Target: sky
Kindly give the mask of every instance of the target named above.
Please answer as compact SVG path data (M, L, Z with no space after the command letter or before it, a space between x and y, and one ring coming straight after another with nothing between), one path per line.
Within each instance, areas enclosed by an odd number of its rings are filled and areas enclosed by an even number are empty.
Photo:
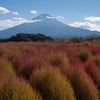
M78 27L91 30L93 31L95 30L100 32L100 0L0 0L0 30L1 30L13 27L17 25L21 24L25 22L34 22L30 19L32 19L36 17L41 14L45 14L45 13L50 15L55 18L61 22L65 23L66 24L74 27Z

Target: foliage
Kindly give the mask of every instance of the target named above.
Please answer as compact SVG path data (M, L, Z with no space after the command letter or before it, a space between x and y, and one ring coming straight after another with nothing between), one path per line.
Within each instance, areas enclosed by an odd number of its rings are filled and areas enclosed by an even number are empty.
M54 66L59 66L63 64L68 64L68 57L67 59L66 55L60 53L58 54L51 55L50 60L51 65Z
M89 50L85 50L79 53L79 58L84 62L88 60L91 56L91 52Z
M87 73L91 78L91 80L92 78L95 84L95 86L96 84L99 91L99 99L100 97L100 71L96 65L93 61L88 61L90 62L86 62L84 65L85 70Z
M91 34L90 36L86 36L85 41L95 42L99 42L99 36L96 34Z
M29 86L30 85L24 82L26 81L21 81L20 83L20 80L14 76L10 76L9 74L2 72L4 71L1 72L0 70L0 100L42 100L40 96L37 94L35 90L31 90L33 89Z
M81 68L77 66L73 66L75 67L70 68L72 67L68 68L64 68L62 72L64 73L67 78L68 79L69 79L73 87L75 95L76 95L76 100L99 100L99 91L97 89L97 87L96 87L91 79L87 74L88 73L85 73L84 69Z
M99 68L100 68L100 56L97 56L95 60L95 61Z
M69 41L74 43L78 43L83 42L84 39L80 36L81 37L76 36L78 37L69 38L71 39Z
M74 96L74 93L72 88L69 82L68 81L67 82L65 78L61 76L60 71L57 69L52 69L48 68L50 69L43 69L39 70L31 76L31 84L33 88L37 88L35 89L40 92L41 95L42 93L43 100L76 100Z
M14 71L10 63L11 62L9 62L6 60L0 59L0 70L3 70L8 73L12 75L14 74Z
M1 54L0 59L0 93L2 92L1 97L3 98L4 95L9 97L13 97L12 94L19 100L20 97L21 99L20 94L24 99L25 95L27 99L31 98L31 93L28 89L27 86L28 84L29 89L33 91L37 90L36 91L35 94L38 95L37 92L44 98L45 98L50 95L52 98L49 99L53 100L51 99L53 98L57 98L59 100L64 100L60 98L65 98L65 100L67 95L64 95L64 93L69 94L68 97L73 94L74 99L76 97L76 100L82 100L82 98L85 100L98 100L98 96L100 99L100 48L100 44L98 43L91 43L87 41L88 42L78 43L68 43L48 42L14 42L0 43L0 50ZM29 95L26 91L26 88L29 93ZM35 82L37 82L37 86L36 88L36 83L33 82ZM11 93L11 95L9 91L13 91ZM8 100L7 98L5 99L2 100ZM99 97L98 94L98 90L99 92ZM42 98L39 95L40 99ZM19 90L15 89L18 88ZM6 84L6 86L3 85ZM15 97L14 100L16 100ZM23 82L22 80L23 77ZM30 80L35 80L33 81ZM43 85L46 84L45 86ZM72 90L70 91L67 90ZM11 100L13 99L8 99ZM75 97L74 96L75 93Z
M55 42L59 42L62 43L60 42L68 43L69 41L69 39L65 38L61 38L59 39Z
M46 36L43 34L37 33L39 34L33 34L23 33L19 33L17 34L15 35L17 36L13 36L5 40L1 40L1 42L10 42L8 41L12 42L10 41L18 42L22 41L29 42L27 41L33 42L31 41L35 42L38 41L43 42L43 41L47 42L45 41L51 42L49 41L54 41L50 36Z
M83 43L83 46L89 46L91 44L87 41Z

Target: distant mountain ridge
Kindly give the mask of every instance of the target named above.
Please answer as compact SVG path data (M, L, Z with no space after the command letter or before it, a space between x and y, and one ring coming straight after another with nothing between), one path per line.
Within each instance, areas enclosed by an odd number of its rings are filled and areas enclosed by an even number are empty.
M29 23L24 23L11 28L9 28L5 30L1 30L0 33L0 38L8 38L19 33L32 33L36 34L38 33L43 34L47 36L49 36L53 38L63 38L63 37L67 38L77 36L83 36L81 37L89 36L89 35L94 33L98 35L100 35L100 32L87 30L88 29L84 29L72 27L61 22L56 19L48 14L42 14L32 19L33 20L35 20L35 22Z

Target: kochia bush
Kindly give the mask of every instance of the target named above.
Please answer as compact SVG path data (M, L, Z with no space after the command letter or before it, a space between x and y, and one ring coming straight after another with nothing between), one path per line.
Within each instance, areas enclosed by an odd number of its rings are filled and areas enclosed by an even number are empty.
M76 94L76 99L79 100L99 100L99 91L97 89L97 87L96 87L91 79L83 69L76 67L78 68L72 68L71 71L68 72L67 76L71 83L74 89L74 93Z
M10 63L6 60L0 59L0 70L3 70L8 73L12 75L14 74L14 71Z
M61 53L57 54L55 54L50 56L50 64L53 66L59 66L64 64L68 64L68 59L65 54Z
M37 92L38 90L41 95L42 93L43 100L76 100L74 96L74 93L72 87L68 81L66 81L66 79L62 76L61 75L59 70L57 69L42 69L40 70L39 70L32 74L34 75L31 76L31 80L30 82L31 86L37 90Z
M93 61L90 61L84 64L84 66L85 70L88 74L93 80L95 84L96 86L97 84L97 88L99 91L99 98L100 96L100 70L99 69Z
M100 68L100 56L97 56L95 60L96 63L99 68Z
M92 55L90 51L89 50L85 50L79 53L79 58L82 59L80 60L84 62L88 60L91 56Z
M12 76L2 71L3 72L0 71L1 72L0 75L0 100L42 100L42 98L37 94L35 90L33 91L31 87L26 83L23 81L20 82L20 80L14 76Z

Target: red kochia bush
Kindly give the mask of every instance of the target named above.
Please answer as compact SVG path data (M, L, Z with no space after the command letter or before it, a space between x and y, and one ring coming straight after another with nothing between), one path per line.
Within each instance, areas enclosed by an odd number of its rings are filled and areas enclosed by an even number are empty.
M46 63L46 62L43 58L39 56L40 57L37 56L33 56L35 57L25 58L20 62L20 65L17 71L17 74L22 76L27 79L30 79L30 73L31 75L33 71L37 68L45 67Z
M90 77L85 72L82 68L77 67L69 68L65 67L67 68L63 68L62 71L65 76L69 79L74 89L74 94L75 92L76 98L78 100L99 100L99 93L96 86L94 84Z
M92 61L90 61L84 64L84 66L85 70L88 74L93 80L95 84L96 84L99 91L100 92L100 71L96 64ZM99 95L100 98L100 93Z
M98 48L94 47L90 48L90 49L92 53L92 55L98 55L99 53L99 52Z

